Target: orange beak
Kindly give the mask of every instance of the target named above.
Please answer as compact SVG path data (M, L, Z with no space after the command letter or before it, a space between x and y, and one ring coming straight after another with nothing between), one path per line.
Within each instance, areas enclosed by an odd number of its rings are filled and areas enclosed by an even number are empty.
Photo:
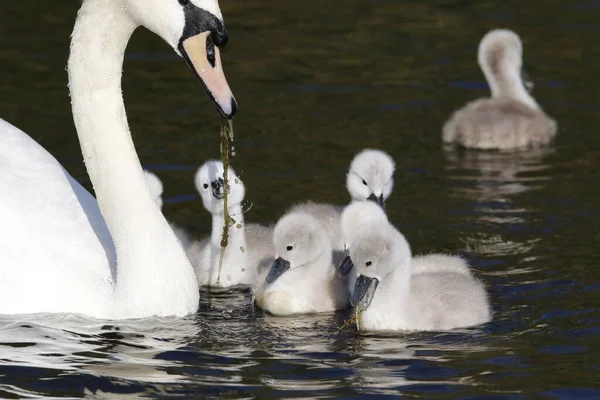
M182 41L178 47L181 52L188 65L192 70L200 81L211 98L216 104L221 114L227 118L232 119L237 110L237 103L226 80L222 66L219 49L213 42L209 31L205 31Z

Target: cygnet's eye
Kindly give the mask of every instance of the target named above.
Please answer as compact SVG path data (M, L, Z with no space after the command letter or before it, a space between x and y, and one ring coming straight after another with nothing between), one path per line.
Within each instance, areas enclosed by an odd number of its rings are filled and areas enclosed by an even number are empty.
M362 181L363 185L367 186L367 182L363 179Z
M206 183L203 184L204 189L207 189L209 185Z
M289 245L286 247L287 252L288 251L289 251L293 250L293 246Z
M368 267L372 265L372 262L370 261L368 261L364 264Z
M179 3L183 6L185 6L189 4L189 0L178 0Z

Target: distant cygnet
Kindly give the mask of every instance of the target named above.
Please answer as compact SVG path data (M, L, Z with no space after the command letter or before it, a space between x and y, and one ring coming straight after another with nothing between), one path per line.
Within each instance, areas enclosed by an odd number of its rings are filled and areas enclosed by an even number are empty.
M490 321L491 313L487 293L481 282L454 265L448 268L425 268L418 272L414 271L413 261L410 247L403 235L388 222L376 221L369 223L351 236L350 256L358 277L351 298L352 305L356 307L359 330L366 331L447 330L460 327L469 327ZM429 263L443 262L445 258L430 258Z
M224 171L223 164L219 161L207 161L198 170L195 176L195 185L202 199L203 205L212 215L212 228L211 237L199 242L192 243L187 250L187 254L195 270L199 285L204 286L230 287L239 285L250 286L254 284L262 266L266 263L269 267L273 259L272 229L255 224L245 225L243 215L242 204L245 194L245 188L242 181L230 166L228 170L228 187L224 183ZM225 249L219 278L219 267L224 220L224 194L226 190L228 195L228 212L235 222L230 226L228 233L228 244Z
M442 135L444 143L452 143L466 148L483 149L512 149L542 146L548 144L556 134L557 123L546 115L528 91L533 85L522 69L522 44L518 35L510 30L499 29L488 32L480 42L478 53L478 62L493 93L491 98L477 100L456 111L444 125Z
M143 170L146 181L146 184L151 196L151 197L160 210L162 209L163 201L162 197L163 191L163 185L161 180L153 173L147 170Z
M255 290L255 305L275 315L282 316L286 315L325 312L347 308L349 304L349 291L344 282L335 275L335 268L332 262L332 250L327 236L321 224L311 215L301 212L295 212L284 215L276 224L274 232L274 242L276 259L273 264L264 281L259 283Z
M357 154L352 161L346 179L346 186L352 201L371 201L384 208L384 203L391 193L393 188L393 176L395 169L394 160L385 152L373 149L365 149ZM325 229L334 251L344 251L344 245L340 229L340 218L344 207L336 205L308 201L292 207L288 212L306 212L316 217L321 223Z

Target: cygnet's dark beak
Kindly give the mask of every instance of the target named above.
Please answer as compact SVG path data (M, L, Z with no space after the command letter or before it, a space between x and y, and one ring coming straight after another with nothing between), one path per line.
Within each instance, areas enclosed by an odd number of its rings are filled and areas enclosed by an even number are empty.
M336 272L338 277L343 278L347 276L351 271L353 269L354 265L349 255L349 254L346 253L343 259L336 269Z
M378 197L373 193L371 193L371 194L367 199L367 200L372 201L379 205L385 213L385 205L384 201L383 194Z
M229 184L227 185L225 190L224 190L225 184L224 186L224 181L221 177L216 180L211 182L212 191L213 195L216 199L220 200L224 198L224 192L227 191L227 194L229 194L231 189Z
M532 91L534 87L534 83L533 81L527 72L523 67L521 70L521 77L523 84L523 85L528 92L532 92Z
M266 282L270 284L274 282L277 279L291 267L289 261L282 259L284 258L278 257L274 262L266 278Z
M350 301L352 306L357 307L357 311L363 311L369 307L375 294L379 281L377 278L370 278L363 275L360 275L357 279Z

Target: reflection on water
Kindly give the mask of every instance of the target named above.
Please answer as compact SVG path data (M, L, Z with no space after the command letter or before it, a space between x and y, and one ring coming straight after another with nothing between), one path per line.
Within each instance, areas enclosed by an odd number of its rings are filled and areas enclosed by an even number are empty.
M461 195L479 202L492 201L502 202L507 201L511 196L535 189L542 189L551 178L543 172L548 170L549 166L544 159L555 152L554 148L550 147L520 151L505 152L495 151L474 151L452 147L448 147L444 153L446 157L446 169L451 173L450 179L459 181L470 181L476 183L475 187L457 185L456 190Z
M553 147L541 148L522 151L503 152L487 151L472 151L449 146L444 153L446 158L446 168L450 179L454 184L451 195L465 202L466 213L481 227L485 227L484 232L471 229L469 233L463 236L464 251L470 253L499 256L504 255L529 254L541 238L521 239L517 241L510 238L512 232L526 229L535 210L518 204L518 196L533 190L541 191L551 182L546 157L556 152ZM528 262L536 258L528 258Z
M161 359L160 355L179 349L199 334L200 328L193 318L176 319L162 318L152 318L141 320L132 320L115 325L109 322L70 315L31 315L29 316L0 318L0 370L4 376L0 382L0 394L4 391L21 395L26 395L17 388L25 386L29 395L40 395L52 393L79 393L85 388L118 385L127 386L128 382L149 383L173 383L187 380L186 376L167 373L167 367L173 364L170 360ZM84 376L89 378L67 386L68 382ZM35 383L27 384L31 379L35 379Z
M0 394L37 397L52 393L73 396L117 392L123 395L155 395L180 392L210 395L224 395L259 390L279 394L308 393L325 393L344 387L362 392L367 390L373 393L393 393L403 386L418 384L436 378L436 385L455 384L454 373L447 373L447 380L439 380L439 372L448 369L435 364L451 361L443 354L448 352L481 351L483 347L468 342L478 330L452 333L450 341L441 334L438 341L430 336L398 334L385 336L359 335L353 327L340 333L339 329L348 313L327 313L320 315L279 318L265 315L251 306L249 293L234 292L217 294L204 291L198 315L184 319L156 318L111 323L74 316L28 316L0 319L0 373L3 377L0 387ZM417 351L421 361L415 364ZM36 384L28 383L33 378Z

